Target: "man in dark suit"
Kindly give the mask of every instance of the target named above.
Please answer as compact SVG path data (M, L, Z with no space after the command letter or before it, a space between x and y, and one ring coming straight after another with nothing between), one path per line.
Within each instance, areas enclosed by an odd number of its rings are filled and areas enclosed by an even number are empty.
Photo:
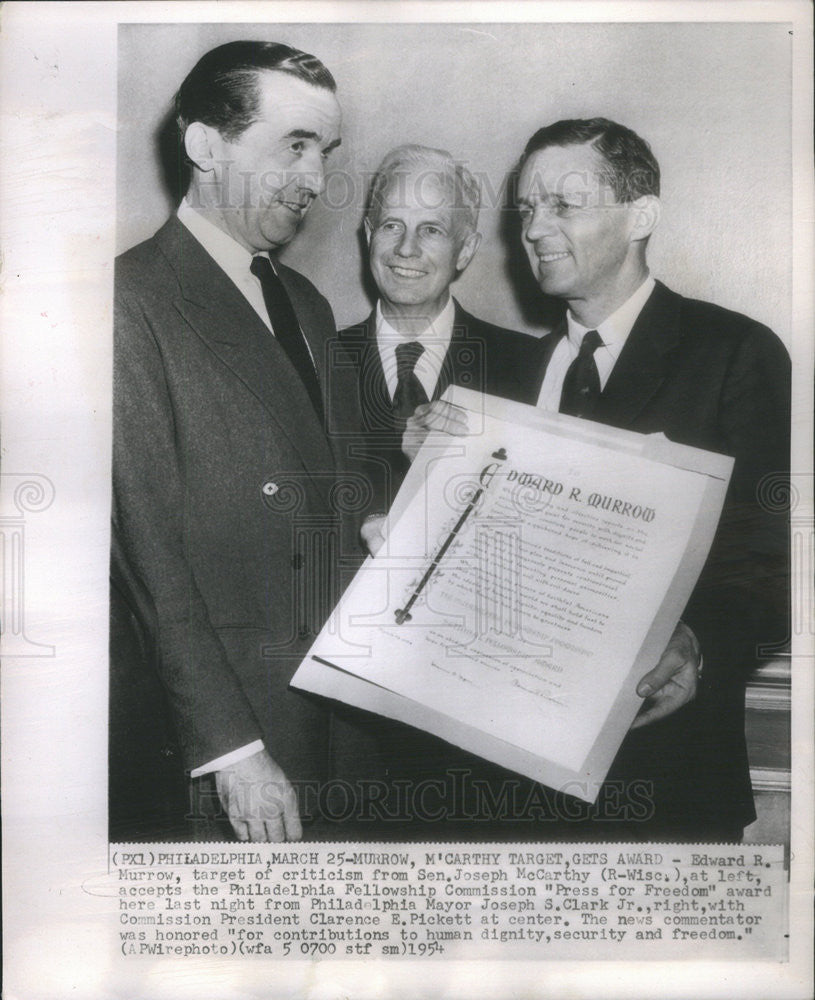
M322 708L288 687L288 681L336 598L338 563L323 558L331 551L352 562L365 486L347 464L341 447L358 423L349 365L332 363L336 337L331 307L306 278L269 257L290 241L323 184L326 157L339 142L340 110L330 72L313 56L275 43L233 42L206 53L184 81L175 99L179 136L192 173L189 189L177 213L151 238L118 258L116 272L115 307L111 688L111 832L120 837L143 830L141 808L158 824L167 819L156 802L185 786L171 766L179 746L181 763L192 779L214 775L218 799L238 838L253 840L298 839L302 833L294 782L324 780L329 756L329 723ZM167 719L153 717L159 694L169 712ZM355 500L336 488L342 482L360 492ZM151 689L151 666L162 680L160 690ZM166 741L161 752L144 741L150 737ZM142 715L130 697L141 698Z
M735 464L722 519L706 566L661 662L638 684L644 704L613 765L597 807L592 810L564 799L560 810L566 820L557 835L621 839L738 840L754 814L744 734L744 681L761 651L786 637L786 517L762 501L762 492L789 470L789 358L771 330L740 314L678 295L650 276L646 260L646 245L660 218L659 167L648 145L628 128L600 118L557 122L532 136L522 158L517 192L524 244L542 292L563 300L568 308L562 325L530 348L516 400L641 433L662 432L673 441L734 456ZM462 431L461 422L438 406L412 419L412 424Z
M410 464L401 447L406 424L416 407L438 399L451 383L503 396L519 391L520 359L531 337L492 325L469 314L450 294L450 286L472 261L481 239L477 226L481 192L472 174L445 151L417 145L397 146L386 155L372 181L364 224L369 250L370 270L381 296L367 320L341 331L340 338L359 368L359 400L368 437L368 455L382 510L388 509Z
M451 295L450 287L472 260L482 239L477 229L481 190L472 174L445 151L414 144L396 147L385 156L372 180L364 222L371 272L380 296L367 320L340 331L341 342L355 363L358 375L357 391L365 432L365 465L379 513L368 517L361 531L372 552L382 543L380 527L410 465L409 428L415 412L423 415L451 384L512 398L523 391L524 363L535 338L490 324L468 313ZM448 772L460 771L472 758L424 733L372 716L366 722L368 774L380 791L387 788L387 809L398 812L399 788L416 791ZM371 821L359 825L362 837L417 839L436 836L439 828L424 822L419 814L376 824L371 810ZM444 834L467 837L471 826L457 827L447 823Z

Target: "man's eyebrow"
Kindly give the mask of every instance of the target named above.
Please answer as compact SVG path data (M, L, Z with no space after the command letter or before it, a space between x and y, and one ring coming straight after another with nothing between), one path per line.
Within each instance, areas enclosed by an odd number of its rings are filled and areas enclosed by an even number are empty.
M312 140L318 143L323 139L320 133L314 131L299 129L293 129L284 136L285 139L303 139ZM337 138L327 146L325 151L330 151L341 145L341 138Z
M319 133L310 130L294 129L287 132L284 138L288 139L292 138L297 139L311 139L317 141L319 141L321 137Z

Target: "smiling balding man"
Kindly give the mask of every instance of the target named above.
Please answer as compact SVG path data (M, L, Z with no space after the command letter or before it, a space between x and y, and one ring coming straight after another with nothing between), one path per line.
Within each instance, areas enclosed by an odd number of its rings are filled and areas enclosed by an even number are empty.
M468 313L451 295L451 286L472 262L482 238L477 228L480 203L480 187L470 171L445 151L418 145L403 145L388 152L373 178L364 223L371 272L380 296L368 319L340 332L341 341L356 360L359 372L359 400L368 437L369 455L378 471L383 510L387 510L410 464L402 449L404 430L415 409L438 399L450 383L509 397L518 391L519 359L533 338L486 322Z

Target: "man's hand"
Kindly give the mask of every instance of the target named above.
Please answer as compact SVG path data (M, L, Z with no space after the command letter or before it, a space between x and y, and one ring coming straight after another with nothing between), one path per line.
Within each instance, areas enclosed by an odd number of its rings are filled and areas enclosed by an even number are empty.
M386 515L382 514L373 514L366 517L360 529L360 534L363 541L371 555L375 556L386 540L385 529Z
M295 791L280 768L264 750L250 756L215 773L216 785L221 803L239 840L265 842L297 841L303 837Z
M699 644L692 630L680 621L656 667L643 677L637 686L637 694L646 699L642 708L632 724L632 729L646 725L671 714L691 701L696 695L698 684L698 671L701 660Z
M436 431L458 436L465 436L468 432L467 419L465 411L449 403L438 400L431 403L421 404L417 407L412 416L408 418L402 440L402 450L412 463L430 431Z

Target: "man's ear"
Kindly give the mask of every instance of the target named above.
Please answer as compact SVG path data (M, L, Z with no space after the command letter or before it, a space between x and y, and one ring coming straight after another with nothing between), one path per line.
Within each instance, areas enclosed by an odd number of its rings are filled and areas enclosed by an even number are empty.
M633 216L631 241L641 241L650 236L656 228L661 218L661 204L658 197L654 195L645 195L634 200L631 204L631 209Z
M468 235L465 239L459 252L456 263L456 269L460 272L464 271L474 256L481 242L481 233L475 232Z
M210 172L215 169L216 159L214 145L221 138L217 130L200 122L193 122L187 127L184 137L184 144L187 157L201 172Z

